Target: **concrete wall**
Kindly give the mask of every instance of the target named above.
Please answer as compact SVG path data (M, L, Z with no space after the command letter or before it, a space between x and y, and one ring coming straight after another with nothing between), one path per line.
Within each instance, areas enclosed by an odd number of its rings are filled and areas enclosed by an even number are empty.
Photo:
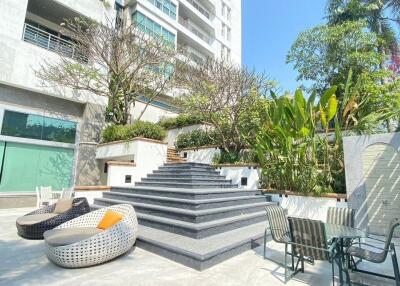
M155 123L159 121L159 120L163 118L168 118L175 117L179 114L174 112L149 104L143 115L140 119L144 121L149 121ZM134 108L132 110L132 119L137 119L140 115L143 110L146 106L147 105L143 103L138 101L135 104Z
M104 163L108 161L116 160L125 161L134 161L135 166L110 166L107 175L107 185L116 186L133 185L142 178L165 163L167 158L167 146L165 143L153 141L145 139L135 139L131 141L99 145L97 148L96 158ZM132 182L129 184L125 184L125 175L132 175Z
M226 176L226 179L231 179L233 184L238 184L239 188L253 190L259 188L259 183L261 175L261 171L258 167L244 166L223 166L223 165L215 170L220 171L221 175ZM247 185L241 185L241 178L247 178Z
M340 207L344 208L348 207L347 203L342 199L339 203L336 198L319 198L315 197L295 196L288 196L288 197L276 195L272 195L272 201L277 202L284 208L288 210L288 215L293 216L307 218L316 220L320 220L326 222L327 213L328 207Z
M200 147L202 148L192 149L184 149L179 151L180 156L183 157L186 152L187 158L186 156L187 162L194 162L208 164L212 164L215 154L218 154L222 151L217 147L213 147L209 148L205 147Z
M349 203L349 207L356 209L356 219L357 227L366 229L372 233L379 234L385 234L390 220L396 217L400 217L400 185L398 181L400 174L400 157L398 152L400 151L400 133L388 133L382 134L344 137L343 141L344 147L344 152L347 194Z

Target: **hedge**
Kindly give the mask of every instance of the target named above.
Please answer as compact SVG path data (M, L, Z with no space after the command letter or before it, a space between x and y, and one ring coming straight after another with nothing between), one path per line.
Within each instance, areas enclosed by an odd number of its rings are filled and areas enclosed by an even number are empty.
M167 129L171 129L180 128L196 124L200 124L204 122L204 118L201 116L196 116L185 114L181 114L176 117L172 118L165 118L160 120L158 124L164 128Z
M136 137L142 137L150 139L159 140L163 140L166 136L166 131L162 127L157 124L149 122L143 121L137 121L132 124L128 125L110 125L103 130L102 135L102 142L105 143L122 140L127 140L132 139Z
M210 145L218 144L219 140L216 138L218 138L215 132L207 132L203 130L194 130L194 131L178 135L175 145L178 149L187 148L195 148Z

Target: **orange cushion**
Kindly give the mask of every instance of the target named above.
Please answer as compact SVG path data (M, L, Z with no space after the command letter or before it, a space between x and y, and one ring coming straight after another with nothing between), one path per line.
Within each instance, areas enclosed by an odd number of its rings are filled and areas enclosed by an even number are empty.
M118 213L114 212L115 211L107 210L102 219L97 226L97 228L105 230L105 229L109 228L117 223L121 220L122 220L123 216Z

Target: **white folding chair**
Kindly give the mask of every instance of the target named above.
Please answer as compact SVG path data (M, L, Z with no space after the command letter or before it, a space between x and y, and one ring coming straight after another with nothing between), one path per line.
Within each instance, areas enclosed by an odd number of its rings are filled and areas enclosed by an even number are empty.
M74 189L72 188L62 188L62 193L61 191L60 199L70 199L74 197Z
M49 205L52 197L52 187L50 186L46 187L40 186L41 187L36 187L37 201L37 208L39 208L43 206L44 205Z

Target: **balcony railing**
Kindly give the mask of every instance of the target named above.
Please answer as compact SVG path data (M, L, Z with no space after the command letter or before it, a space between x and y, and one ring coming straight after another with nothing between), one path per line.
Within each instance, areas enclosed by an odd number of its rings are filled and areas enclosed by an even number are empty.
M202 31L198 28L193 25L187 20L181 17L179 17L179 23L183 26L189 30L198 37L205 42L210 45L211 45L211 39L210 37L206 35L206 33Z
M189 3L197 10L206 17L206 18L211 19L210 13L196 2L197 1L192 0L188 0Z
M27 42L48 50L54 52L81 62L87 63L88 59L86 55L81 51L76 48L76 44L70 41L60 38L62 37L57 36L33 26L29 24L25 23L24 28L23 36L23 40Z

